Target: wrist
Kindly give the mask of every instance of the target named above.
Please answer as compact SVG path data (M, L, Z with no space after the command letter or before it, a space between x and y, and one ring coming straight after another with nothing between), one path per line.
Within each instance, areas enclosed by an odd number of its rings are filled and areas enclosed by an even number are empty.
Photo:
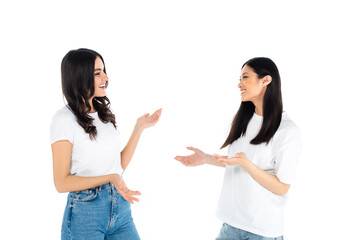
M251 163L249 159L245 158L243 160L242 158L242 162L241 160L239 164L242 168L247 169L249 168L247 167L249 167Z
M138 123L136 123L134 128L134 132L137 132L141 134L142 132L145 128L145 127Z
M205 154L205 155L202 161L202 164L209 164L213 161L215 161L213 160L217 161L215 157L214 156L209 154Z
M121 177L120 176L119 174L110 174L109 177L109 182L111 183L115 183L117 178Z

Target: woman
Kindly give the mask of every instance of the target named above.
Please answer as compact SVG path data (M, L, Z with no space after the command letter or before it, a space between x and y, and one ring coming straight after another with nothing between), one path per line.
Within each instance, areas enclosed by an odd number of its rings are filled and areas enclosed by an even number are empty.
M51 125L51 143L53 159L54 183L58 192L69 192L68 199L63 219L61 239L140 239L131 215L130 204L138 200L135 196L141 192L129 190L126 186L120 174L124 171L130 162L141 134L143 130L156 124L161 116L161 108L151 115L146 114L138 119L131 136L124 149L120 151L119 136L116 126L115 116L110 109L110 102L106 95L106 89L108 85L108 80L103 59L99 53L88 49L70 50L62 60L61 67L62 91L67 101L67 105L58 110L53 117Z
M230 132L222 148L228 146L228 156L210 155L192 147L187 147L195 153L189 156L176 156L175 159L187 166L197 166L203 164L209 164L226 168L217 214L218 218L224 222L217 240L232 239L283 239L283 216L284 208L288 198L288 192L290 185L294 183L297 162L300 152L301 139L299 130L294 123L283 110L282 101L280 75L274 62L268 58L253 58L246 62L242 67L240 82L237 86L240 88L242 102L239 109L234 118Z

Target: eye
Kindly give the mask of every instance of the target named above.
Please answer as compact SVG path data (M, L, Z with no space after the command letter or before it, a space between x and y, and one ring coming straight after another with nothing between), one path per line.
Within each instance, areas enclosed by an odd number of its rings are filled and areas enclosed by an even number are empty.
M98 73L94 73L94 75L100 75L100 72L96 72Z

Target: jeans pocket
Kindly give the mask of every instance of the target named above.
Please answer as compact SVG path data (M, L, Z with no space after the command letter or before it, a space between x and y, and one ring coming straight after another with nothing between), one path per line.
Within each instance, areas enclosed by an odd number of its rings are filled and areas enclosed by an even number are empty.
M94 200L98 195L98 191L95 189L88 189L90 190L86 190L78 192L73 192L72 194L72 198L73 202L86 202Z

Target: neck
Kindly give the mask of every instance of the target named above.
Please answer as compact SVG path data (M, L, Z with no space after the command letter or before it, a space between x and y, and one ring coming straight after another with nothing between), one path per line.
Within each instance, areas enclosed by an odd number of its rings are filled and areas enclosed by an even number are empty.
M89 103L91 107L90 113L95 113L96 111L94 107L93 108L93 103L92 102L93 98L92 97L89 101Z
M263 102L262 100L258 100L256 101L252 101L255 106L255 113L258 115L263 116Z

